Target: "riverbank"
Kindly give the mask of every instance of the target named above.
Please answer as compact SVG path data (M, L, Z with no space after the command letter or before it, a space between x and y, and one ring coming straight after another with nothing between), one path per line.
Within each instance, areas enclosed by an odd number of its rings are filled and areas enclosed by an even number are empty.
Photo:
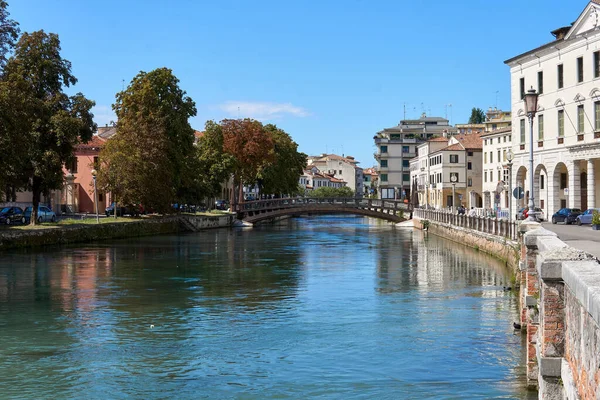
M19 248L30 248L53 245L59 245L100 241L106 240L184 232L193 232L205 229L228 227L232 226L235 220L235 214L227 214L211 216L203 215L181 214L181 215L145 218L133 221L96 224L74 224L66 225L42 226L36 229L12 229L0 231L0 251Z

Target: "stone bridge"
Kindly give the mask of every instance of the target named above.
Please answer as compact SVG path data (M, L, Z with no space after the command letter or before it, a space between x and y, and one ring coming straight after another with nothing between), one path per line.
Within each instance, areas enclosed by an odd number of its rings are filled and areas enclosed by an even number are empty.
M254 201L238 204L235 209L239 218L249 223L253 223L285 216L295 216L309 214L353 214L382 219L393 222L401 222L408 219L409 206L402 201L353 198L285 198Z

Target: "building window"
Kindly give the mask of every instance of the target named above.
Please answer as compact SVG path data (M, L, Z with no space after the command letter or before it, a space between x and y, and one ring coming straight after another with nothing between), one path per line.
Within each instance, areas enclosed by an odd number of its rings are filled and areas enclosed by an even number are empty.
M596 132L597 131L600 131L600 101L598 101L594 103L594 111L595 123L594 123Z
M339 175L342 175L342 170L339 170Z
M503 160L504 162L507 161L506 158L506 152L508 151L504 150L503 151Z
M525 119L521 119L520 122L520 143L523 144L525 143Z
M560 89L564 87L563 70L563 65L561 64L557 66L558 84L558 88Z
M383 182L387 182L388 180L388 174L381 174L381 181Z
M558 110L558 136L560 137L564 137L564 110Z
M509 171L508 169L504 169L504 177L503 181L506 183L507 182L509 182Z
M584 133L584 120L585 116L584 109L584 105L578 105L577 110L578 133Z
M561 173L560 176L560 189L565 189L567 186L567 173Z
M545 177L544 175L540 175L540 189L542 189L543 190L545 186L544 177Z
M543 71L539 71L538 74L538 94L543 94Z
M459 182L459 173L452 172L451 174L450 172L450 181L453 182L451 181ZM453 177L457 178L454 181Z
M469 151L468 154L468 156L473 156L473 152L471 151Z
M387 168L388 166L388 160L381 160L380 162L380 166L384 168Z
M468 178L468 187L472 187L472 178Z
M579 57L578 59L577 57L577 79L578 83L579 83L583 82L584 78L583 63L583 57Z
M501 181L501 170L497 170L497 177L498 179L496 180Z
M458 163L458 155L455 154L451 154L450 157L450 163Z
M468 162L467 167L468 170L472 170L472 162Z
M390 140L397 140L401 139L401 135L399 134L391 134L390 136Z
M487 164L487 153L484 153L484 164Z
M388 151L388 147L387 145L384 145L380 146L380 152L383 153L387 153Z
M599 78L600 76L600 52L598 51L597 51L593 53L594 71L594 78Z
M524 98L525 92L525 80L524 78L520 78L520 88L521 100L525 99Z
M490 156L490 163L491 163L495 162L493 160L493 153L491 150L489 154Z
M410 181L410 174L403 174L403 181Z
M483 175L484 181L484 183L487 183L487 171L484 171Z
M543 115L538 115L538 141L543 141L544 139L544 120Z
M403 167L410 167L410 160L408 160L404 159L403 162Z
M77 172L78 160L76 156L70 164L69 163L68 169L70 173L77 173L78 171Z
M404 153L409 153L410 149L409 151L409 146L403 146L402 151Z
M501 152L500 148L497 152L497 159L498 161L496 162L500 162L501 158Z

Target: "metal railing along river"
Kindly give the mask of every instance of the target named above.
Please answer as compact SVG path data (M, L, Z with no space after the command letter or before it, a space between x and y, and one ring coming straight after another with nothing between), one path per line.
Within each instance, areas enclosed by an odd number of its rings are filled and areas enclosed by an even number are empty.
M480 216L471 216L463 214L459 214L438 210L419 209L418 208L414 210L414 217L425 220L443 223L492 235L503 237L512 240L518 240L519 228L519 221L509 221L506 219L492 218Z

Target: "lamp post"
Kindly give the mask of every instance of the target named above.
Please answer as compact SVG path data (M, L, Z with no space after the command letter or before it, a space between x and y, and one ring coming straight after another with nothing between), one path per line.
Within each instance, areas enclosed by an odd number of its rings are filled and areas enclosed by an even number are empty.
M455 189L457 180L457 176L453 173L452 172L450 176L450 180L452 183L452 213L454 213L455 209Z
M514 156L512 149L509 149L506 154L506 157L508 162L509 176L508 183L509 201L509 205L508 203L509 210L508 221L511 222L512 218L512 167Z
M534 194L534 181L533 158L533 122L537 109L538 98L539 94L532 88L524 95L525 108L529 120L530 126L529 161L529 176L530 180L529 185L530 188L529 193L529 197L528 208L529 208L527 221L535 221Z
M92 169L91 172L93 180L94 188L94 201L95 207L96 219L97 223L99 223L98 204L97 192L96 183L97 171L94 169Z

